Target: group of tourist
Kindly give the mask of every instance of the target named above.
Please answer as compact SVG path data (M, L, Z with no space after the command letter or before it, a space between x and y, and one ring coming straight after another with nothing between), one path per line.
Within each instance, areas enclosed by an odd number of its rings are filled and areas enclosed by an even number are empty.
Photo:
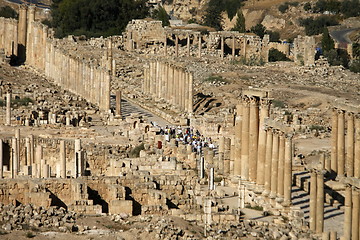
M179 143L181 143L187 145L191 145L192 147L192 151L198 153L198 154L202 154L202 150L204 147L215 148L211 138L209 137L205 137L197 130L191 127L183 128L179 126L177 127L171 127L167 126L164 128L160 128L159 134L165 136L165 140L169 143L170 139L175 139L175 143L177 147Z

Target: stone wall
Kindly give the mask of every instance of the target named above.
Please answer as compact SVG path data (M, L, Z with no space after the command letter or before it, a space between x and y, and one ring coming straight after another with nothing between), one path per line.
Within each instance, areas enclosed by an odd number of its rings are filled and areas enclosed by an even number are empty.
M80 58L72 57L58 45L60 40L53 38L54 31L46 26L39 22L35 21L35 13L36 9L32 7L27 8L21 7L19 13L19 20L0 18L0 48L4 48L6 56L18 56L18 62L24 62L46 76L52 79L55 83L68 90L86 99L90 102L99 106L100 110L107 111L110 109L110 83L113 63L112 58L112 48L111 39L107 49L103 60L97 63L86 61Z
M17 20L13 19L6 18L0 17L0 48L3 48L5 51L5 55L8 56L17 55L17 44L18 40L17 29Z

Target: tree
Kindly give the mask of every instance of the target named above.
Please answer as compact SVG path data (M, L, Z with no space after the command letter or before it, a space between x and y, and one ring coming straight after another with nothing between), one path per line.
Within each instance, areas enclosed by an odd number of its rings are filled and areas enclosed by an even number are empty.
M17 19L18 17L18 15L16 11L12 8L8 6L5 6L0 8L0 17L8 18L12 18Z
M233 31L237 31L242 32L240 33L246 32L245 23L245 18L243 14L241 9L239 9L237 15L237 19L235 25L232 30Z
M264 26L260 23L256 25L251 28L251 32L255 33L257 35L262 38L263 38L266 32L266 30L265 26Z
M212 27L218 31L221 31L223 28L223 23L222 12L220 8L215 5L211 4L210 3L213 1L217 1L215 0L210 0L210 1L203 19L203 24L206 26Z
M130 20L135 19L140 19L148 16L148 8L146 5L146 0L94 0L90 1L84 0L54 0L51 8L52 18L52 24L55 28L55 33L57 37L63 37L70 34L79 35L83 34L89 37L97 37L102 36L106 37L112 35L121 34Z
M288 59L285 54L276 49L272 48L269 51L269 62L282 61L289 61L289 57Z
M152 14L152 17L155 19L162 21L162 26L169 26L170 24L169 20L170 18L166 11L163 7L159 7L159 8L154 10Z
M327 27L324 27L322 37L322 42L321 40L322 45L322 49L324 52L328 51L332 49L334 49L334 42L330 35L329 34Z

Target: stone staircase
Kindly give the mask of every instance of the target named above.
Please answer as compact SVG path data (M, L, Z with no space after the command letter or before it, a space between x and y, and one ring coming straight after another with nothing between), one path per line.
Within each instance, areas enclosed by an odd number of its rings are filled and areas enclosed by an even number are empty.
M332 190L325 189L325 195L326 202L324 205L324 231L337 231L339 237L343 234L344 213L344 208L342 203L340 203L332 198L334 194ZM304 215L305 221L309 221L310 201L309 191L310 189L310 176L309 172L305 171L297 172L293 175L293 177L292 198L293 206L298 207L303 211ZM326 183L325 181L325 188L327 188Z

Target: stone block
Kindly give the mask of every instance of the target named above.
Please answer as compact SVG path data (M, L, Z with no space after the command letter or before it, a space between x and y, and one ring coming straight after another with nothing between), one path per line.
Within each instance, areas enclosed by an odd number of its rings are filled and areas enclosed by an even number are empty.
M111 200L109 204L109 214L118 214L125 213L129 215L132 215L133 209L133 202L130 200Z

